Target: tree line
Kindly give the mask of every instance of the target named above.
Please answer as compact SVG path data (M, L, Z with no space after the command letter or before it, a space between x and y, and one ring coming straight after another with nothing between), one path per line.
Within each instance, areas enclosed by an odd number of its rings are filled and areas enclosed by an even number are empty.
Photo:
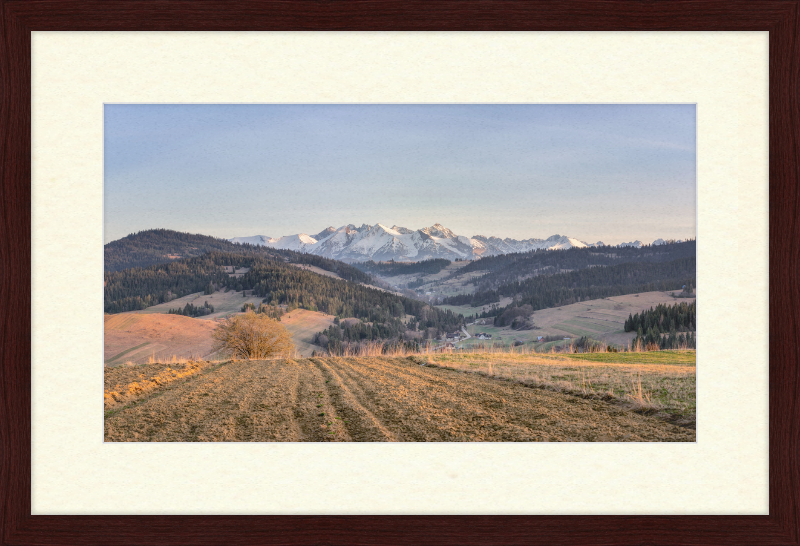
M470 305L474 307L496 303L503 297L512 297L515 301L510 305L515 306L530 304L534 310L561 306L592 299L596 299L648 291L663 291L679 289L686 284L695 282L696 270L696 259L692 257L679 259L664 263L628 263L604 267L595 267L565 273L533 277L520 281L515 281L501 285L496 289L445 298L443 303L451 305ZM502 312L498 306L496 312Z
M348 348L380 340L390 340L390 346L402 345L406 349L418 349L422 341L435 339L442 334L460 329L464 322L464 317L451 311L438 309L423 303L411 316L401 320L400 315L378 322L374 321L340 320L336 319L333 325L315 336L314 343L326 349L332 354L340 354Z
M670 242L658 246L646 245L640 248L632 247L614 247L608 246L581 248L572 248L564 250L535 250L523 253L515 253L485 257L475 261L452 273L448 278L462 275L471 272L485 271L486 273L474 281L479 291L485 291L527 276L555 274L594 267L643 262L660 263L672 261L681 258L687 258L696 256L696 240L689 240L680 243Z
M696 302L688 303L684 302L671 305L660 304L647 310L629 316L623 325L626 332L636 331L640 329L647 330L653 328L660 333L664 333L674 330L680 332L695 331L696 307Z
M387 277L409 274L437 274L444 268L452 264L451 260L444 259L428 259L417 262L396 262L393 260L386 262L376 262L371 260L366 262L354 263L354 266L362 271Z
M214 307L207 302L202 306L195 306L189 302L183 308L169 309L168 314L174 314L192 317L196 317L208 315L214 313Z
M672 305L660 304L654 308L632 315L625 321L624 328L626 332L636 331L637 335L632 345L646 348L670 349L683 348L695 348L696 344L695 336L696 326L696 302L689 303L684 302Z
M257 314L263 314L280 322L282 316L285 314L284 309L276 305L266 305L262 302L257 307L252 303L247 303L242 306L241 312L245 313L249 310Z

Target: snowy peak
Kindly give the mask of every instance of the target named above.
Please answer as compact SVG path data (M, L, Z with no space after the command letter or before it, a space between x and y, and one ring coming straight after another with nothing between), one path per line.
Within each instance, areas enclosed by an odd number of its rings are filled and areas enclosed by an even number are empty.
M458 238L452 231L438 223L437 223L432 226L424 228L420 230L422 232L433 237L451 239Z
M330 236L331 234L336 232L336 227L335 229L332 225L324 230L317 234L312 236L311 237L316 240L319 241L326 238Z
M277 239L270 239L264 244L267 246L278 249L284 249L304 252L307 247L315 244L317 240L305 234L302 233L297 235L292 235L281 237Z
M574 238L557 234L544 239L533 238L522 240L479 235L469 237L458 235L451 230L439 223L416 230L395 225L388 227L383 224L377 223L373 225L363 224L359 227L351 223L335 229L332 225L312 237L304 233L274 238L259 235L250 237L233 237L230 241L298 251L350 262L373 260L378 261L419 261L432 258L459 259L474 259L485 256L541 250L560 250L604 246L602 241L590 244ZM637 240L619 245L640 248L643 244ZM653 244L666 244L662 239L657 239Z

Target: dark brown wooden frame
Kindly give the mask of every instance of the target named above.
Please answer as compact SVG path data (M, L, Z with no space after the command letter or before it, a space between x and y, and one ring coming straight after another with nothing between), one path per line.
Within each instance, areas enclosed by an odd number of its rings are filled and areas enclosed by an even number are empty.
M800 544L799 460L800 414L798 360L800 325L800 286L798 279L800 228L799 157L800 93L800 0L724 1L642 1L590 0L540 2L496 1L384 2L371 0L328 2L291 1L115 0L0 0L0 82L0 168L3 174L0 189L0 427L0 544L327 544L734 544L777 545ZM36 30L437 30L626 31L661 30L769 31L769 118L770 158L769 391L770 397L769 516L753 516L203 516L32 516L30 485L31 289L30 32Z

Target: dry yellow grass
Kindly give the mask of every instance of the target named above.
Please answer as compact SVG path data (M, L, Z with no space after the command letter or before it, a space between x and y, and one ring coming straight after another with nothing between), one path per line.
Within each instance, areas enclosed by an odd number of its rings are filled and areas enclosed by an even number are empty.
M606 399L626 406L637 411L649 412L682 425L691 425L695 422L696 404L696 367L694 361L694 351L671 352L665 351L656 353L598 353L563 355L520 354L508 352L483 353L429 354L428 359L430 364L514 381L533 386L569 393Z
M214 321L205 321L178 315L146 315L135 313L122 313L113 315L104 315L104 359L106 366L117 366L126 362L145 363L151 360L168 358L174 355L179 358L208 357L212 354L213 341L210 333L217 327Z
M104 400L104 406L106 411L126 404L141 398L141 397L174 381L186 378L200 372L214 364L204 361L178 361L174 357L171 363L152 363L145 366L127 367L119 368L113 374L105 373Z
M128 362L139 364L157 361L165 361L175 356L179 359L195 358L208 358L214 355L212 334L218 323L205 317L195 318L159 313L145 314L137 312L104 315L105 326L104 335L104 357L107 366L118 366ZM310 356L314 351L321 352L321 347L312 344L314 334L327 328L333 324L333 315L297 309L281 317L281 323L290 333L297 350L297 356ZM235 298L227 295L228 307L235 301L239 304L252 298Z
M281 317L281 323L289 332L296 347L298 356L302 356L306 357L311 356L314 351L318 353L324 350L322 348L312 343L314 334L322 331L333 325L334 316L319 312L308 311L303 309L295 309Z

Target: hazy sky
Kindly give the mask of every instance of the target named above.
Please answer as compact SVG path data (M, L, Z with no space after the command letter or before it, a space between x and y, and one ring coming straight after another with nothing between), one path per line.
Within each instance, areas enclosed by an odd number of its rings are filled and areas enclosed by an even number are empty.
M620 243L624 241L695 237L695 105L105 105L105 242L142 230L164 228L223 237L262 235L274 237L299 233L315 234L329 226L379 223L417 229L439 222L458 234L524 238L566 235L590 242Z

